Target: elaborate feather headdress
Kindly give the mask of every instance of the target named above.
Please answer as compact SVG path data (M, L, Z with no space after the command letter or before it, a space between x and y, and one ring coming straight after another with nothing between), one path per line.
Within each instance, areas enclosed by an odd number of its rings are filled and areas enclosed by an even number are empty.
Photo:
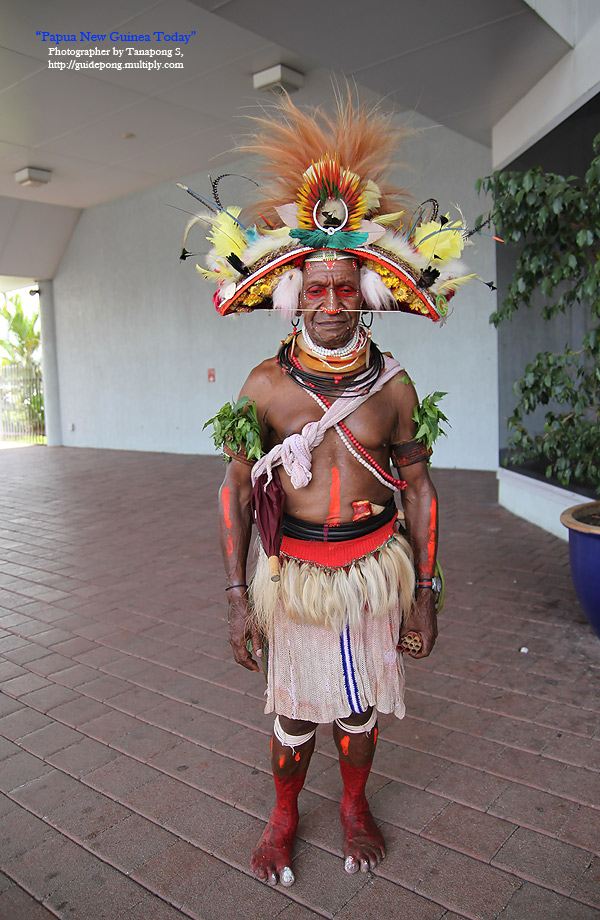
M213 302L221 315L271 307L292 314L298 306L299 280L294 275L308 257L327 260L352 256L361 267L361 288L369 308L421 313L436 321L447 315L447 302L459 286L472 278L459 259L468 234L460 211L457 220L438 216L437 201L426 201L410 219L407 193L388 182L387 175L396 164L395 155L407 132L379 110L354 103L350 90L333 117L317 109L303 113L285 94L270 114L252 119L256 130L242 150L259 156L257 176L264 179L249 227L240 221L241 208L223 208L217 193L218 179L212 184L216 205L185 189L211 207L208 212L189 221L184 240L182 259L190 255L185 247L190 230L200 221L211 225L208 270L197 266L204 279L220 284Z

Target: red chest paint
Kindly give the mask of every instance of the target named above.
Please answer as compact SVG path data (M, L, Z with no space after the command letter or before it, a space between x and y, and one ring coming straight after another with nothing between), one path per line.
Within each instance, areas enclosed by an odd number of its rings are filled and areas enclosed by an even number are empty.
M330 492L330 505L326 523L330 525L336 525L340 523L340 494L341 482L339 470L334 466L332 469L332 474Z

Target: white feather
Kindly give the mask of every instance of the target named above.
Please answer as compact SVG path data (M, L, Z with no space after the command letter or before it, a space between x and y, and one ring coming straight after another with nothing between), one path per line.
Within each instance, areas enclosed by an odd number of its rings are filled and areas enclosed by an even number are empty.
M361 275L360 286L362 295L366 304L370 310L380 311L393 309L395 304L395 298L378 273L371 269L363 267L360 274Z
M296 229L299 227L298 216L298 207L295 203L292 203L277 207L274 207L277 213L287 228L292 229Z
M212 215L208 212L201 215L195 215L191 217L186 226L184 233L182 246L185 248L190 231L198 224L201 223L206 227L206 225L211 223L211 219Z
M456 278L466 276L469 272L467 265L461 260L456 259L441 265L435 265L439 270L440 274L436 279L435 283L431 285L430 290L432 294L442 293L448 289L448 283Z
M303 280L301 271L296 268L291 268L282 275L272 294L273 307L281 313L284 318L290 321L298 311Z
M271 253L274 253L293 242L285 227L280 229L260 235L257 240L251 243L242 254L242 261L249 267L255 264L258 260Z
M427 267L428 263L426 259L419 253L414 248L403 235L388 232L377 241L377 247L389 252L415 269L420 270Z

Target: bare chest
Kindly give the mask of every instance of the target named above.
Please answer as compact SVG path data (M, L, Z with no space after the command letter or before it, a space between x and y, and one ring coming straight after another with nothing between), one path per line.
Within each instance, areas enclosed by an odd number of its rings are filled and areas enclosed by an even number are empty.
M267 421L271 430L270 447L295 433L299 433L306 424L319 420L324 415L324 409L297 384L286 380L269 407ZM387 398L385 386L380 392L373 395L343 419L342 423L367 450L378 453L388 451L390 442L396 419L396 410ZM332 432L324 440L330 444Z

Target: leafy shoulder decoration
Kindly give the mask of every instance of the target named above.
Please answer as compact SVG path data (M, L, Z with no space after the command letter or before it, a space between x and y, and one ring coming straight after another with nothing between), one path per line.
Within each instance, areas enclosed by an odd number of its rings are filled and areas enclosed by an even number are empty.
M258 460L264 453L261 443L261 430L257 416L256 404L247 397L242 397L235 403L229 402L222 406L218 413L204 424L203 430L211 424L213 428L212 436L216 449L227 452L223 459L229 463L232 456L240 455L251 462Z
M434 443L440 435L446 436L447 432L441 426L442 421L451 427L448 419L437 404L448 393L437 391L427 396L415 407L412 418L418 427L415 436L415 440L422 441L429 450Z

